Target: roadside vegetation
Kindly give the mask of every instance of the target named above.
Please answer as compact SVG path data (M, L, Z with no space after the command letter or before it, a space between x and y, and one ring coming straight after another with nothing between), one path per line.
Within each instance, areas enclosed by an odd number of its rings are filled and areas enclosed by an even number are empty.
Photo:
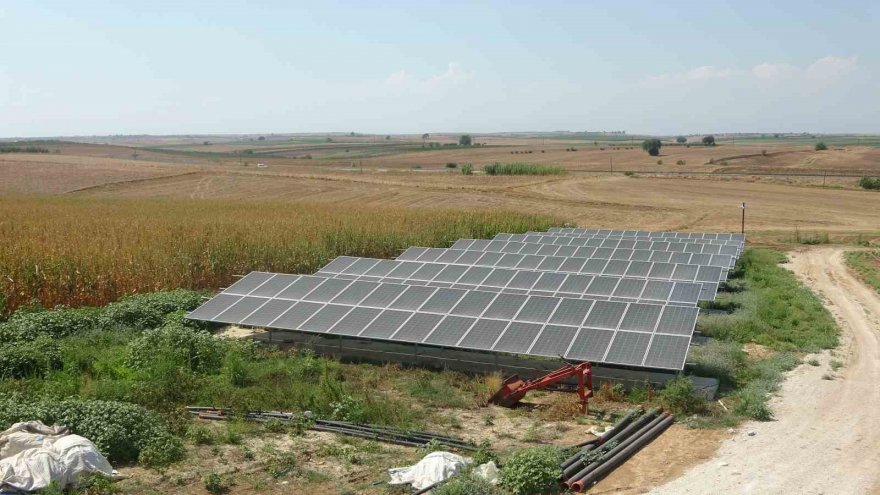
M483 170L486 175L494 176L499 175L535 175L539 176L550 175L560 175L564 173L564 169L560 167L547 165L524 163L507 163L495 162L495 163L483 166Z
M845 259L849 267L853 269L867 285L880 292L880 251L875 250L873 251L860 251L846 252Z
M445 246L459 238L491 238L495 233L546 229L561 222L551 217L489 210L472 211L401 209L360 207L348 209L333 205L248 201L231 203L217 200L150 199L93 199L6 196L0 199L0 285L0 317L34 301L43 306L94 306L108 303L124 295L173 288L198 289L223 287L233 281L233 276L255 270L309 274L339 255L393 258L408 246Z
M720 293L718 300L705 306L715 312L700 315L697 328L714 340L693 349L688 360L694 363L693 372L697 375L717 378L720 382L720 403L704 403L704 416L690 422L697 426L732 426L745 419L769 420L773 417L767 402L783 379L783 373L799 365L802 354L837 347L839 331L831 316L816 296L799 282L793 274L779 265L785 261L784 253L765 249L749 249L743 255L728 282L730 291Z

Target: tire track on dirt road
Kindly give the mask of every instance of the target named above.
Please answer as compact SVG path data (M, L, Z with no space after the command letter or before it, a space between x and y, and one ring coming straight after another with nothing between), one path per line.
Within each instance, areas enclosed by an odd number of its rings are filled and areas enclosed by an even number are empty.
M743 425L734 437L724 442L713 459L693 468L681 477L652 491L653 494L855 494L880 493L880 296L856 279L846 267L842 247L804 249L790 254L790 267L805 284L822 297L841 328L841 345L835 352L844 365L831 381L821 377L830 372L831 351L825 351L814 356L822 363L817 367L803 364L788 374L778 396L770 402L776 419L770 422L750 422Z

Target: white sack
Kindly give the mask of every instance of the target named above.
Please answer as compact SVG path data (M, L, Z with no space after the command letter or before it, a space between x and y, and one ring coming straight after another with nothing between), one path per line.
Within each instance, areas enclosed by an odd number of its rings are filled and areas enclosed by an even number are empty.
M482 478L494 485L497 485L500 481L500 473L498 468L494 461L490 461L478 466L473 471L475 476Z
M466 465L470 463L470 459L449 452L437 451L429 454L413 466L388 469L391 479L390 484L411 484L414 489L421 489L447 479L455 475Z

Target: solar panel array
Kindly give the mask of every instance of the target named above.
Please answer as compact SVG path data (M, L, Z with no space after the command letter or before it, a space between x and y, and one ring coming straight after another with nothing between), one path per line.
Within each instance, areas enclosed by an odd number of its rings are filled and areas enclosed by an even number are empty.
M478 290L516 294L525 294L629 302L642 302L693 306L699 299L702 288L698 283L622 277L597 276L545 271L523 270L437 263L428 263L368 258L340 257L318 271L315 275L342 279L422 285L463 290Z
M707 233L699 237L681 237L676 233L582 229L562 229L543 233L499 235L496 240L462 239L453 246L467 249L408 248L397 260L339 257L311 276L252 272L187 315L189 319L289 331L497 353L549 357L641 368L682 370L698 315L697 300L712 299L742 248L742 239Z
M700 300L714 300L723 274L721 267L690 265L669 263L549 256L510 254L491 252L432 248L410 247L397 260L405 260L429 262L434 261L445 263L490 267L598 275L621 277L634 277L648 279L695 282L701 285Z
M519 254L629 260L665 262L702 265L717 266L727 269L732 267L735 261L732 255L726 254L715 254L685 251L677 252L651 247L652 244L670 244L668 243L655 243L644 241L625 241L633 245L643 242L649 246L644 248L622 247L618 248L568 245L524 242L501 240L461 239L452 245L451 249L470 250Z

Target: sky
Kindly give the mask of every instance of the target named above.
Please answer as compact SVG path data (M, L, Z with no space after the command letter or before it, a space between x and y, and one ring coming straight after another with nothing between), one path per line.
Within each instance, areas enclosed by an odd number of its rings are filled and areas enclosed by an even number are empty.
M620 130L635 134L688 134L736 132L880 133L880 1L592 2L426 2L162 1L82 1L4 0L0 2L0 137L72 136L76 135L331 132L386 133Z

